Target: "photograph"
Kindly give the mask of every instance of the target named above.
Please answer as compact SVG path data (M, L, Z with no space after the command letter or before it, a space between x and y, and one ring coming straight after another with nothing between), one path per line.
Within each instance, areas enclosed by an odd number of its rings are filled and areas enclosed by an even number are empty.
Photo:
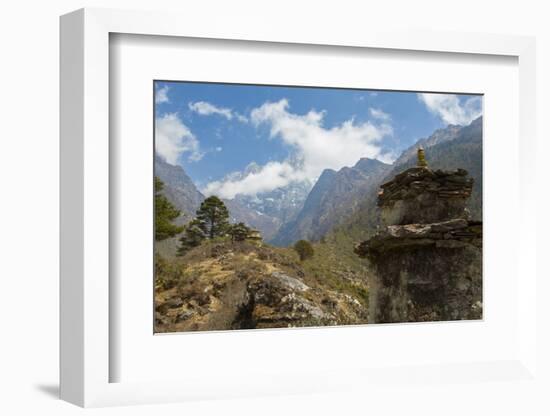
M403 91L330 87L240 84L187 81L155 80L151 88L154 111L154 171L152 179L154 211L154 333L338 326L483 319L482 248L483 232L483 95L478 93Z

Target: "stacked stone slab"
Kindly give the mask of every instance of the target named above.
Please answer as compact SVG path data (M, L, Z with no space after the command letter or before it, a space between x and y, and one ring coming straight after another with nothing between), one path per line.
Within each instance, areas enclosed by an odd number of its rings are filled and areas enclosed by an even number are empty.
M467 177L467 171L460 169L453 171L445 171L439 170L433 171L426 167L415 167L396 175L394 179L382 185L378 198L378 205L381 210L381 217L384 225L419 223L427 223L455 218L469 218L469 213L466 207L467 199L472 195L473 179Z
M359 256L368 258L374 269L374 275L369 283L370 322L379 323L475 319L482 319L482 222L471 221L466 205L472 191L473 181L463 169L452 171L432 170L425 166L417 166L396 175L394 179L382 185L378 197L378 205L381 210L382 228L370 239L359 244L355 250Z

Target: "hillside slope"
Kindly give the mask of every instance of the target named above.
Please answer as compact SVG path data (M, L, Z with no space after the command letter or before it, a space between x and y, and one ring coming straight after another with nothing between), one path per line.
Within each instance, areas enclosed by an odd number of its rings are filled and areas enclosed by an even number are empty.
M155 332L272 328L357 324L368 323L367 273L354 267L360 262L342 264L325 258L330 249L318 248L316 257L301 263L293 251L245 242L214 241L205 243L189 252L176 262L168 262L157 256L156 262L155 309ZM332 269L323 267L319 261L330 262Z

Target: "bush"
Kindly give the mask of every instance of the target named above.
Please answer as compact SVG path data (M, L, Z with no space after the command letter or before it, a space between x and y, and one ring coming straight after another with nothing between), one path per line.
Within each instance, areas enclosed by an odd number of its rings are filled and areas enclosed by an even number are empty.
M201 227L200 223L196 218L189 223L185 227L184 232L181 238L179 239L180 245L178 249L178 255L181 256L185 255L189 250L200 245L201 243L206 237Z
M295 243L293 248L298 254L301 261L303 261L314 256L314 251L313 247L310 242L309 242L305 240L300 240Z
M228 228L228 233L231 237L232 242L239 241L245 241L248 237L251 231L249 227L247 227L244 223L240 222L239 223L231 225Z
M156 253L154 258L155 260L155 290L168 290L174 287L179 284L183 277L184 273L183 271L184 267L183 265L175 264L167 260Z

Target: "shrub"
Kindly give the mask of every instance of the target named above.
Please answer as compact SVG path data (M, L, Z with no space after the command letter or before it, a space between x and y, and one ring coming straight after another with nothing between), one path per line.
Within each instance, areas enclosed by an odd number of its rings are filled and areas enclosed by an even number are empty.
M234 224L229 226L228 231L228 233L231 237L232 242L236 241L243 241L247 239L251 230L244 223L240 222L236 224Z
M182 279L184 274L183 271L184 266L172 263L168 261L157 253L155 255L155 290L167 290L172 288L176 286Z
M189 223L185 227L184 232L182 236L179 241L180 245L178 249L178 255L181 256L185 255L189 250L195 247L199 246L206 236L201 226L200 222L196 218Z
M310 242L309 242L305 240L300 240L295 243L293 248L298 254L301 261L303 261L314 256L314 251L313 247Z

